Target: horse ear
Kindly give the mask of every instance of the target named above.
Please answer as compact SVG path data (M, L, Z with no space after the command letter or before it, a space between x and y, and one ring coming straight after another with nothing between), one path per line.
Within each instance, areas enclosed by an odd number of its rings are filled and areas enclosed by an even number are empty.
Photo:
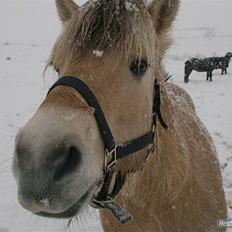
M162 34L160 33L165 32L171 27L174 20L177 14L179 8L180 2L180 0L152 0L154 1L149 1L150 3L148 7L150 13L154 22L155 27L158 34Z
M60 19L62 23L64 23L72 17L72 15L78 11L79 11L79 6L72 0L56 0L56 5L58 14Z

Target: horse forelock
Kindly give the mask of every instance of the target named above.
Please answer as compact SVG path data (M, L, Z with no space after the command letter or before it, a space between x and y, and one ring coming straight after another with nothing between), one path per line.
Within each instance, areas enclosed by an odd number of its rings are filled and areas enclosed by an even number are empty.
M94 50L105 52L102 54L117 57L120 62L127 64L128 58L130 58L132 51L136 53L137 56L146 56L150 63L156 55L155 46L156 40L154 26L146 5L142 0L127 1L123 0L99 0L97 1L90 1L83 6L80 11L75 14L66 24L64 27L64 31L58 39L53 49L48 65L53 64L59 66L63 64L71 64L76 62L83 57L87 57L93 54Z

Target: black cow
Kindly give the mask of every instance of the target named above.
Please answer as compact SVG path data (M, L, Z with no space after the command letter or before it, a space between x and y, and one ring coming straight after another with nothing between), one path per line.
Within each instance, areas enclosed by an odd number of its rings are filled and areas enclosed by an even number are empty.
M193 58L185 62L185 76L184 80L187 84L189 81L189 77L192 71L194 70L200 72L206 72L207 74L207 80L213 81L212 80L212 74L214 69L221 69L222 71L222 76L224 73L227 74L227 69L229 66L230 59L232 58L232 53L230 52L229 52L223 57L213 57L201 59Z

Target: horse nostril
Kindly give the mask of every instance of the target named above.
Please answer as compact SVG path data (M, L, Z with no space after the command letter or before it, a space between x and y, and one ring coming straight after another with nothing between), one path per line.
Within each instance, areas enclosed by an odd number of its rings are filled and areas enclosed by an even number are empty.
M66 176L67 176L74 171L80 162L81 160L81 155L77 148L72 146L72 147L69 148L69 151L62 163L60 163L56 169L54 177L54 180L57 181Z

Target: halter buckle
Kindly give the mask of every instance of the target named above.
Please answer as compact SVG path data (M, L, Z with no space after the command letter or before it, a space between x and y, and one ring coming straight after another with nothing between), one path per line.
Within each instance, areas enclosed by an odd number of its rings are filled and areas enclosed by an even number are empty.
M115 167L115 166L117 162L117 151L118 145L115 145L115 146L110 152L107 148L105 151L105 172L107 172L114 167ZM111 156L111 160L109 163L108 161Z

